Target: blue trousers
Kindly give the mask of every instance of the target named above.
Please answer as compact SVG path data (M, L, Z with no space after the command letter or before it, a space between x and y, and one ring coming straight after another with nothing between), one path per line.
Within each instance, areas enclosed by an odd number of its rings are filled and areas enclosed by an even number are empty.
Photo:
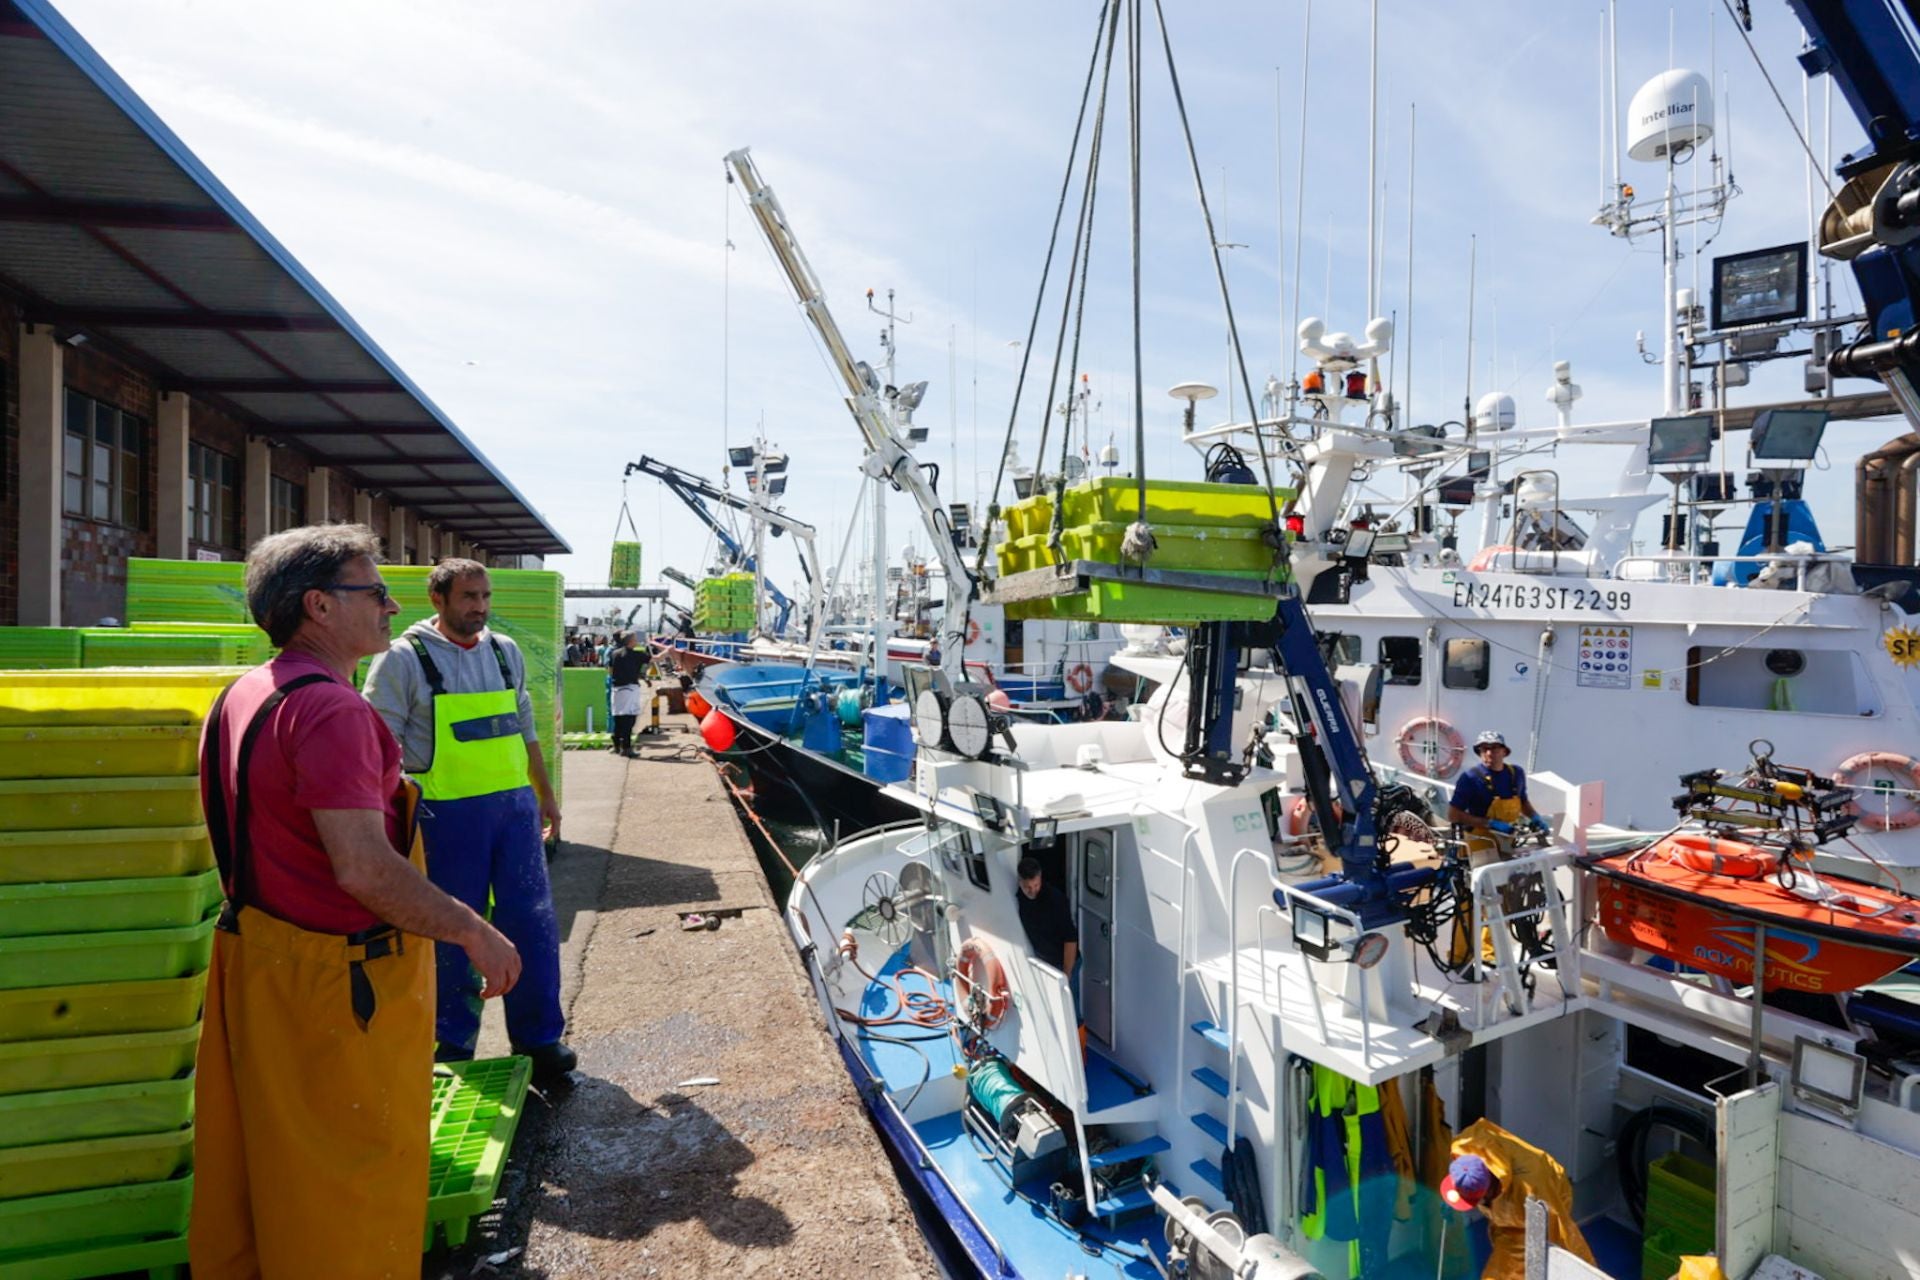
M517 947L523 964L519 981L503 999L509 1037L514 1046L535 1047L559 1042L566 1026L560 1006L557 924L549 884L537 798L531 786L477 797L423 802L419 811L430 879L438 888L482 914L492 893L492 924ZM436 942L437 980L436 1036L440 1060L472 1057L479 1033L481 982L461 946Z

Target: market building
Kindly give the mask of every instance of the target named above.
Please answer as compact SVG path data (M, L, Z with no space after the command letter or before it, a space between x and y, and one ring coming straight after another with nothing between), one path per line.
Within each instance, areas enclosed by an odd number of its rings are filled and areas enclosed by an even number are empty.
M383 536L390 560L418 565L454 553L521 568L570 549L550 524L55 10L40 0L0 0L0 516L0 625L81 625L124 616L127 558L239 559L258 537L307 522L363 521Z

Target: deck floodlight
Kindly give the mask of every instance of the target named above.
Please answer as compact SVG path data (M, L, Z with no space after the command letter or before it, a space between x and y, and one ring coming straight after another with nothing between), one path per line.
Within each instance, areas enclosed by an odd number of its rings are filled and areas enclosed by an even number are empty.
M1032 496L1034 485L1034 476L1029 473L1015 473L1012 477L1012 483L1017 499L1023 500Z
M789 462L789 456L783 452L767 452L762 457L762 470L769 475L785 472L788 468Z
M988 827L997 829L1002 825L1004 818L1004 810L1000 801L991 795L975 791L971 795L971 802L977 817Z
M1031 841L1038 843L1051 843L1058 835L1058 819L1051 817L1035 817L1031 823L1029 835Z
M909 426L906 435L909 447L925 443L929 437L929 429L922 425L915 424Z
M788 481L788 477L784 475L777 475L772 477L767 481L766 492L769 496L779 496L785 493Z
M739 468L750 468L754 461L754 447L749 446L731 447L727 450L730 465Z
M1797 1099L1825 1112L1849 1118L1857 1114L1863 1100L1866 1059L1860 1055L1822 1045L1805 1037L1796 1037L1791 1070L1792 1091Z
M1652 469L1659 469L1702 465L1711 461L1714 436L1712 416L1702 415L1653 418L1649 425L1647 466Z
M1755 461L1809 463L1817 455L1829 417L1828 411L1821 409L1769 409L1761 412L1754 418L1749 437L1749 448Z
M1327 960L1334 950L1331 934L1331 917L1295 898L1291 910L1293 939L1298 950L1316 959Z
M919 407L929 386L925 380L909 384L897 392L896 402L902 411L911 412Z
M866 361L856 361L855 370L862 382L870 393L878 393L880 389L880 383L872 367Z

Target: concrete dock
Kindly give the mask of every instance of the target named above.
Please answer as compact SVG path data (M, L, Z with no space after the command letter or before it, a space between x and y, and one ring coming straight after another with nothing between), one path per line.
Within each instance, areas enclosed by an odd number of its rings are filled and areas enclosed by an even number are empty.
M552 864L570 1039L582 1063L571 1088L530 1098L494 1213L480 1220L465 1247L428 1254L426 1276L845 1276L906 1277L939 1275L899 1183L834 1049L754 853L687 716L674 716L659 734L635 739L642 758L630 762L603 752L571 752L565 761L563 848ZM679 912L740 908L715 931L683 932ZM489 1005L480 1054L507 1052L498 1003Z

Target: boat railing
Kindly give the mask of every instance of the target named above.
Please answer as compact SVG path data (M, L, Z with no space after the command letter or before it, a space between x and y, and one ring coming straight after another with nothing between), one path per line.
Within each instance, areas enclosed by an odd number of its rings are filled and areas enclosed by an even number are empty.
M1349 909L1296 886L1282 883L1277 890L1292 904L1304 904L1312 912L1345 925L1354 937L1364 932L1359 916ZM1295 948L1294 952L1299 958L1307 992L1311 1000L1321 1043L1331 1043L1324 1007L1324 995L1312 970L1312 961L1305 951ZM1371 1016L1366 999L1355 1001L1361 1024L1361 1056L1364 1064L1371 1068L1372 1040Z
M1191 856L1197 845L1199 827L1184 816L1137 800L1129 809L1129 817L1135 817L1143 811L1154 813L1181 824L1185 829L1179 856L1181 871L1178 931L1176 941L1176 983L1177 1027L1187 1028L1187 992L1190 967L1189 935L1194 870ZM1175 1037L1176 1062L1174 1078L1176 1097L1186 1076L1185 1065L1187 1035L1182 1034Z
M1237 1131L1237 1105L1240 1053L1241 1021L1239 932L1241 911L1238 886L1242 869L1248 859L1258 861L1266 871L1269 887L1279 888L1279 882L1273 871L1271 853L1243 847L1234 854L1229 873L1228 911L1229 916L1229 1003L1227 1027L1228 1047L1228 1107L1226 1149L1233 1150ZM1266 937L1262 921L1258 934L1258 961L1261 970L1263 994L1269 1009L1275 1009L1266 990Z
M1673 580L1673 570L1685 569L1683 581L1696 582L1702 577L1701 570L1710 578L1714 566L1748 564L1761 566L1782 565L1797 569L1796 583L1815 564L1841 562L1845 559L1828 552L1764 553L1751 555L1703 554L1679 552L1631 553L1614 561L1607 576L1613 579L1627 582L1663 580L1657 576L1629 577L1625 568L1630 565L1648 565L1656 571L1666 570L1665 580Z
M1521 1017L1535 1010L1538 998L1522 981L1512 924L1532 920L1551 932L1555 965L1552 971L1565 1001L1581 992L1580 948L1557 872L1573 865L1573 850L1554 848L1487 864L1471 872L1468 935L1472 952L1469 973L1474 992L1474 1027L1484 1028L1501 1015L1494 1002L1496 987L1509 1012ZM1484 981L1482 949L1478 940L1484 931L1493 946L1495 969L1502 980L1497 984ZM1541 888L1537 898L1525 899L1501 890L1528 877L1536 877Z

